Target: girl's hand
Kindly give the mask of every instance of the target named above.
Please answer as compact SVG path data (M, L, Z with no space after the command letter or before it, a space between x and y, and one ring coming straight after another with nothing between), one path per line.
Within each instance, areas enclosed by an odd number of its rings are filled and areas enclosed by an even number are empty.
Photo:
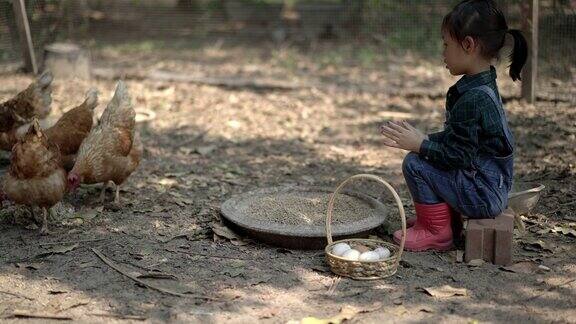
M427 135L424 134L405 121L400 122L388 122L380 127L381 134L385 136L384 145L396 148L398 148L414 152L419 153L422 142L427 139Z

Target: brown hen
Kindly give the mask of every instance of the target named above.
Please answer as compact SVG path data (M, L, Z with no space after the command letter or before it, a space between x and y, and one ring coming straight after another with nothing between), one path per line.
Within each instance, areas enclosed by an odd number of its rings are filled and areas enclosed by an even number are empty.
M107 183L111 181L116 185L115 203L119 203L119 187L137 167L140 161L142 153L142 146L135 130L135 112L132 106L130 98L124 83L120 81L117 86L114 96L103 113L99 123L89 134L80 147L77 155L75 164L68 176L69 189L74 190L82 183L89 184L104 183L101 199L103 199Z
M33 208L37 206L42 208L43 218L41 233L48 233L47 216L50 209L57 203L62 200L67 188L66 184L66 171L62 168L60 153L58 147L48 139L41 129L37 119L34 119L27 133L13 146L10 166L4 182L4 192L10 200L18 204L26 205Z
M31 121L35 117L42 119L46 117L50 113L52 100L51 95L51 84L54 76L49 72L44 72L37 80L31 84L26 89L19 93L14 97L0 104L0 132L8 132L12 131L18 127Z
M63 164L65 170L70 171L74 165L75 158L81 144L90 132L93 125L93 114L98 102L98 92L92 88L87 94L84 102L80 105L68 111L51 127L45 131L47 137L59 147Z

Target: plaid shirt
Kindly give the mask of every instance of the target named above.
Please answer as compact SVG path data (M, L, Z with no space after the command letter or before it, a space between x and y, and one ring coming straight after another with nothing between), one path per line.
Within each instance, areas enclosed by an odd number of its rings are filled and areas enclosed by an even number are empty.
M491 67L490 71L486 71L470 76L464 76L453 86L448 91L446 102L446 115L445 130L429 135L429 139L423 142L420 149L420 155L434 166L444 170L465 169L472 169L473 162L479 155L498 156L508 154L505 143L505 136L500 115L495 104L487 94L479 90L468 90L486 84L498 94L495 68Z

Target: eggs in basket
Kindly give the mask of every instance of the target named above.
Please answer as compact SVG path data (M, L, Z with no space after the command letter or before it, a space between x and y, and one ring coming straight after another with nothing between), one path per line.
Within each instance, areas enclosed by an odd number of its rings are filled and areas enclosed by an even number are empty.
M331 253L335 255L343 258L350 261L380 261L389 258L391 254L390 250L388 248L380 246L372 250L368 247L364 245L360 244L355 244L351 245L346 243L336 243L332 248Z

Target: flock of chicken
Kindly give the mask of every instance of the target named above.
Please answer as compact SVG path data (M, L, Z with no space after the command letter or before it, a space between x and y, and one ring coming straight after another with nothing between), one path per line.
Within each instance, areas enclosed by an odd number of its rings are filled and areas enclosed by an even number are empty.
M0 104L0 150L11 150L10 165L3 181L3 186L0 192L0 205L5 199L29 207L33 216L35 207L42 208L42 218L40 231L43 235L48 232L47 217L54 205L61 201L66 193L74 191L82 183L89 184L104 183L101 200L105 199L105 189L110 181L116 185L115 203L119 203L119 187L138 166L142 153L142 145L135 130L135 112L125 85L121 80L117 85L114 95L95 126L93 120L94 110L99 102L96 90L90 90L82 104L68 111L50 128L42 129L38 120L47 117L51 110L51 84L54 77L47 71L27 88L8 101Z

